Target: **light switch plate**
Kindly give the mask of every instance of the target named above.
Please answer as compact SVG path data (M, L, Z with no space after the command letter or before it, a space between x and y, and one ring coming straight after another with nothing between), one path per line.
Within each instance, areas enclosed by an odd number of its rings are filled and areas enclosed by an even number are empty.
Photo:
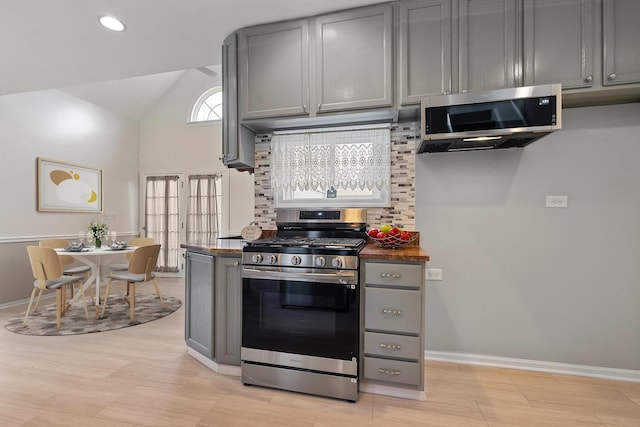
M567 208L568 206L568 196L564 195L547 195L546 198L546 207L559 208Z
M442 281L442 269L426 269L426 280L429 281Z

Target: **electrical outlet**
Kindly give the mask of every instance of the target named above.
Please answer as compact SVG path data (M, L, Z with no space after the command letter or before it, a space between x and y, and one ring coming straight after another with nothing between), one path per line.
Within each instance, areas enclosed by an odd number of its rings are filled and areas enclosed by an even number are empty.
M429 281L442 281L442 269L426 269L426 280Z
M568 207L568 196L564 195L547 195L546 198L546 207L559 208L564 208Z

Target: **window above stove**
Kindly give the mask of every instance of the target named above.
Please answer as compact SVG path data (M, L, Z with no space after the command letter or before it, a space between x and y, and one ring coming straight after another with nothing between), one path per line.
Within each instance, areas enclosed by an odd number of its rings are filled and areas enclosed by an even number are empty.
M272 166L271 173L271 181L276 207L377 207L390 206L390 132L389 125L373 125L342 128L315 129L274 133L271 143Z

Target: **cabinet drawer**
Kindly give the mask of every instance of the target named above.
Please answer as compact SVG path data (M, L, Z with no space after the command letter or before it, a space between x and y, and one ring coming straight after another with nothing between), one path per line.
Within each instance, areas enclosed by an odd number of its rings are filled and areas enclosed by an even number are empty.
M368 357L364 357L364 376L368 379L413 385L420 385L423 373L421 371L419 362L409 362Z
M369 330L376 330L405 333L418 335L421 330L421 319L422 293L417 290L402 290L375 288L366 288L365 295L365 328Z
M365 268L365 283L367 284L391 286L420 288L422 281L422 265L416 264L403 264L381 263L366 263Z
M421 356L420 342L420 338L416 337L377 333L369 332L364 332L364 350L365 354L380 356L419 360Z

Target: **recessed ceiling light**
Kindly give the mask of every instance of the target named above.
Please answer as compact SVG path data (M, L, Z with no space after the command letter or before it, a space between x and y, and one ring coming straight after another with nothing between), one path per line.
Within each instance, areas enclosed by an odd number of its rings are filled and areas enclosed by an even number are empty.
M125 30L126 26L121 21L114 17L110 16L99 16L98 19L101 24L105 27L111 30L120 32Z

